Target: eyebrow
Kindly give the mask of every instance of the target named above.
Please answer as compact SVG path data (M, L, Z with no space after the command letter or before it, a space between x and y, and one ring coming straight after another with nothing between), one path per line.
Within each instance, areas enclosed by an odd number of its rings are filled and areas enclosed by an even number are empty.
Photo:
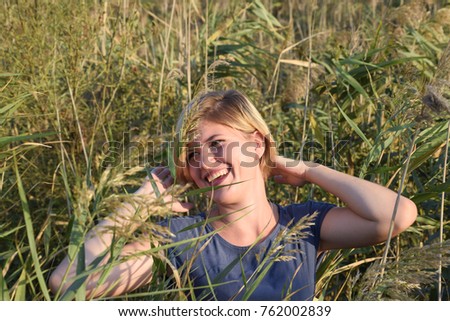
M222 134L215 134L209 137L209 138L205 140L205 143L208 142L215 140L216 138L222 136Z

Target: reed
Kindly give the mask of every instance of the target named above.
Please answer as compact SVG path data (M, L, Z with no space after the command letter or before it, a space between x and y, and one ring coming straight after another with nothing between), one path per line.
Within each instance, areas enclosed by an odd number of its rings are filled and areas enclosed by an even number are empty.
M94 265L80 270L73 288L66 294L49 292L46 282L56 263L68 252L73 257L83 251L83 237L96 221L107 215L122 201L133 201L137 207L150 206L145 199L134 199L131 193L146 175L145 169L161 164L171 165L169 145L175 134L176 119L182 107L197 93L205 89L236 88L246 93L256 104L271 128L281 154L296 158L303 157L376 182L400 191L415 201L420 214L415 224L387 247L383 244L372 247L329 252L324 257L317 273L317 298L323 300L391 299L448 300L448 205L449 182L446 178L448 163L449 49L450 33L448 1L437 1L424 5L419 1L340 1L317 0L303 1L200 1L164 0L155 2L133 0L87 1L4 1L0 10L0 19L4 32L0 33L0 242L0 297L4 300L85 300L83 280L91 273L102 273L106 276L114 261L102 269ZM155 277L149 285L119 299L186 300L186 292L193 291L190 279L172 269L160 251L167 249L161 246L138 255L153 255L155 262ZM304 201L309 198L340 204L337 199L314 186L298 188L276 185L270 180L268 188L270 199L281 204ZM195 201L197 212L209 205L203 191L175 186L171 193ZM174 213L164 213L158 204L150 204L159 210L140 226L140 232L158 229L157 221ZM265 262L252 278L245 298L257 286L270 262ZM124 233L117 236L115 251L134 236ZM379 283L368 282L379 276L381 265L385 270ZM302 229L285 232L286 239ZM413 144L411 138L415 132L419 132ZM405 172L405 158L410 161Z

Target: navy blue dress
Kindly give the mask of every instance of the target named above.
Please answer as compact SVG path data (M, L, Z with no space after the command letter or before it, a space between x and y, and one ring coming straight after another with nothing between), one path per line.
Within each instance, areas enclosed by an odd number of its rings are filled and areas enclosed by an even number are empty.
M312 300L314 296L315 284L315 276L320 235L320 228L325 215L334 205L326 203L308 201L304 203L282 206L278 205L279 213L279 220L277 226L266 239L252 246L241 247L231 244L221 237L207 221L203 213L195 216L177 217L165 222L174 235L173 241L174 247L170 248L168 252L169 259L181 273L189 273L189 278L195 289L193 293L189 294L191 300L282 300Z

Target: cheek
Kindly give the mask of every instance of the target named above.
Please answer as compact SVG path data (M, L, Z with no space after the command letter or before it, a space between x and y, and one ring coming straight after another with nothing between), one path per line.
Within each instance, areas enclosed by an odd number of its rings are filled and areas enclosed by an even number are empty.
M191 179L193 180L197 177L195 176L198 175L196 169L192 167L189 164L188 166L188 172Z
M199 187L201 183L200 172L197 168L189 166L188 169L189 174L190 176L191 182L192 182Z
M227 146L227 147L223 152L223 159L228 163L234 164L240 166L243 160L244 162L245 160L245 154L243 154L243 148L245 148L245 145L244 147L238 143L234 143L236 144L231 144Z
M259 163L259 157L256 151L255 146L253 143L247 143L242 146L240 156L240 166L246 168L251 168L258 167Z

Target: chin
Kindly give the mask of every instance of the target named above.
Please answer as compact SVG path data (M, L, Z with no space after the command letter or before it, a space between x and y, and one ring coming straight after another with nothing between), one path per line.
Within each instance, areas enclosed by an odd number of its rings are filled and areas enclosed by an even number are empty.
M217 204L228 205L241 203L245 201L246 197L246 191L243 189L237 188L237 186L228 186L219 189L212 192L208 193L209 197L212 197L213 201Z
M208 196L211 197L212 197L213 201L217 203L229 203L228 201L232 199L233 197L232 193L230 191L226 191L223 189L228 189L228 187L222 187L222 188L209 192L208 191Z

